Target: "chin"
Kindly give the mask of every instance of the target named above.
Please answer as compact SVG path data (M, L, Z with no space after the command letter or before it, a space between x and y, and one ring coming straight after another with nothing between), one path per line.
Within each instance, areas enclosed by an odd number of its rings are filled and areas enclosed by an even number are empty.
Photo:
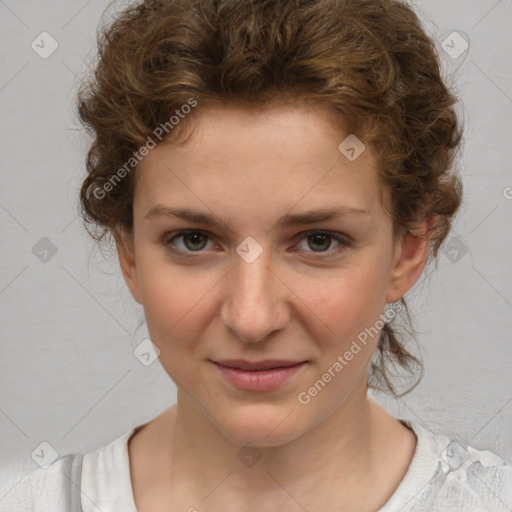
M229 408L224 418L220 421L225 431L231 436L232 440L241 445L250 444L263 447L278 446L288 443L299 437L302 433L297 422L296 407L283 405L279 406L267 404L239 405L236 410Z

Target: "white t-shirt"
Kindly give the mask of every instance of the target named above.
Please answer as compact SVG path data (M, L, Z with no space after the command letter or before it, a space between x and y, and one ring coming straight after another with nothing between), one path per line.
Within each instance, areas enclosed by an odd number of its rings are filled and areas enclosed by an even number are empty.
M463 446L444 435L435 434L413 421L400 419L402 423L414 431L417 437L416 449L406 475L387 503L376 512L512 512L512 467L493 452L479 450L467 445ZM13 484L13 473L8 474L11 481L8 489L3 489L0 498L0 512L69 512L79 509L78 501L83 512L137 512L134 502L131 482L127 441L143 424L133 428L104 447L84 455L81 466L82 472L75 486L69 479L71 465L75 463L75 469L80 466L80 455L73 455L56 459L47 469L39 468L18 475ZM3 476L7 470L4 466L2 470ZM81 485L81 494L77 488Z

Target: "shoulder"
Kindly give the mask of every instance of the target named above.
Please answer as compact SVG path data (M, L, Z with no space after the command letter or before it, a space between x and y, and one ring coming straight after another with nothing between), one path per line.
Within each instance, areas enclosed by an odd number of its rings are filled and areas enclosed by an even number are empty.
M8 463L4 462L0 465L0 512L69 512L82 511L81 505L88 510L122 510L126 512L135 512L131 487L128 442L131 436L146 424L142 423L132 428L106 445L85 454L71 454L60 457L47 466L34 469L27 467L28 462L24 462L19 459ZM80 501L83 494L86 498L82 504Z
M480 450L468 445L463 446L457 441L451 441L441 459L441 469L446 476L446 480L438 500L448 499L452 497L454 503L456 494L465 499L464 503L467 507L474 506L476 510L482 510L495 512L512 510L512 467L494 452L486 450Z
M428 458L433 462L434 472L418 494L414 510L422 511L443 509L470 512L510 512L512 508L512 466L493 451L477 449L460 439L454 439L452 435L435 434L423 428L416 424L412 424L416 433L422 436L424 445L429 451Z
M79 502L80 472L83 455L79 454L71 454L59 458L45 468L27 469L18 461L13 461L0 467L0 477L2 484L2 494L0 498L0 512L68 512L73 511Z

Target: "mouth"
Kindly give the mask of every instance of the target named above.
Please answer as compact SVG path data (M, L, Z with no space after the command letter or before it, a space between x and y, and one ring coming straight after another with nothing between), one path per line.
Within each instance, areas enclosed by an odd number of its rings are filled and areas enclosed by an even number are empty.
M300 364L307 361L276 360L268 360L254 361L254 362L238 359L230 359L224 360L213 361L213 362L229 368L251 371L269 370L279 368L286 368Z
M274 360L251 361L239 360L221 360L217 361L211 361L218 369L225 379L235 387L241 390L252 391L267 391L278 388L282 385L300 370L307 365L308 361Z

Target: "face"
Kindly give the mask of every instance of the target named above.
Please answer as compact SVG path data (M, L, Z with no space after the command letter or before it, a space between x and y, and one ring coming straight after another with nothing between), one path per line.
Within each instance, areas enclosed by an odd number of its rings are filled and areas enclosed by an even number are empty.
M184 145L160 144L149 152L137 169L138 179L134 200L134 230L127 242L117 241L122 271L133 296L143 306L151 339L160 351L160 362L178 387L178 403L193 408L207 421L238 442L271 445L283 444L313 429L346 404L357 384L366 383L366 370L377 343L386 303L397 301L419 278L427 253L426 244L408 236L393 243L391 220L385 215L380 198L375 161L368 147L352 162L337 148L348 135L339 132L320 111L305 105L256 111L233 107L196 112L194 136ZM217 363L228 360L255 362L285 360L288 370L244 370L241 363L225 363L240 368L229 370ZM340 215L314 219L311 211L340 210ZM171 214L171 210L188 210L190 217Z

